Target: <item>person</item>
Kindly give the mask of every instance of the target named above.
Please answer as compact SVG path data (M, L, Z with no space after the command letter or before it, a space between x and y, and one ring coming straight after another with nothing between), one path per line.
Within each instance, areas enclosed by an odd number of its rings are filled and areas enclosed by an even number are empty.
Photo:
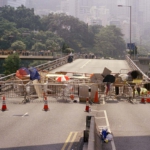
M110 90L110 83L108 81L106 84L106 96Z
M68 57L68 62L72 62L73 60L73 53L71 52Z

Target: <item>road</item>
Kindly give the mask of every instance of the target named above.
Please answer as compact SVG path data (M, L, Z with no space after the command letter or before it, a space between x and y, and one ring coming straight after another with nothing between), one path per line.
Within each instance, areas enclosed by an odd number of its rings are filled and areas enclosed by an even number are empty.
M97 127L99 128L107 126L114 135L114 139L113 143L103 143L103 150L128 150L149 150L150 146L149 140L150 138L150 132L149 128L150 120L149 114L150 110L150 104L142 104L138 100L135 105L130 103L125 99L118 99L115 101L104 101L102 96L100 104L95 104L91 106L91 112L89 113L85 112L85 104L80 103L66 102L59 102L55 100L48 103L49 108L50 110L46 112L42 110L44 103L36 100L30 103L24 104L13 102L13 99L6 99L8 111L2 112L0 110L0 149L11 150L42 150L59 150L80 149L78 143L78 142L82 140L83 130L85 130L86 118L87 115L96 115ZM69 63L52 71L53 72L58 71L62 71L92 73L102 73L105 66L109 69L114 73L118 73L122 69L131 70L127 63L123 60L109 60L87 59L79 59L71 63ZM22 101L19 98L18 101Z
M104 69L104 67L106 67L112 71L112 73L118 73L122 70L123 71L124 69L129 70L130 70L130 68L126 61L124 60L111 60L95 59L78 59L72 63L69 63L63 66L63 69L62 67L58 68L55 69L50 72L65 71L73 72L88 73L102 73Z

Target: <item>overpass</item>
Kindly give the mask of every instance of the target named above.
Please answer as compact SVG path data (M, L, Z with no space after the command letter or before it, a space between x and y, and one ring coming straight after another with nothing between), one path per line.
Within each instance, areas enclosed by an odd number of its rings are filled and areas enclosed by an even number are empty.
M44 59L44 57L46 57L45 60L46 59L54 59L53 61L49 61L46 63L36 66L34 67L36 68L40 71L45 70L51 71L58 67L63 66L63 65L68 63L68 56L67 56L60 58L56 59L48 56L47 57L46 56L42 57L44 56L38 56L37 55L37 60L38 59ZM137 66L139 65L135 65L137 64L127 55L125 58L125 59L130 67L131 67L132 70L139 70L137 71L141 72L144 77L144 78L149 79L149 77L144 73L142 69ZM82 54L74 54L74 60L79 59L84 59L84 55ZM15 73L12 74L5 77L1 77L0 80L0 81L8 79L15 76ZM30 59L29 56L20 56L21 57L25 59L28 59L26 58ZM31 59L35 57L36 57L36 56L31 56L30 55ZM0 56L4 58L5 57L7 56ZM118 61L116 60L114 60L114 61ZM112 61L113 63L113 59Z
M24 56L20 55L19 58L23 60L53 60L58 59L58 57L50 56L45 55L47 56L40 56L42 55L36 56L31 55L27 56ZM0 55L0 59L5 59L10 55Z
M148 79L148 78L134 63L129 57L126 57L126 61L118 60L99 60L97 59L93 60L87 59L83 62L82 56L76 55L75 54L74 58L78 60L73 63L74 64L67 63L67 57L65 57L37 66L38 70L47 70L51 72L60 71L65 71L65 69L68 71L87 72L102 72L104 66L108 66L112 71L113 69L113 73L119 73L120 68L125 69L138 70L142 73L144 77ZM90 135L90 139L88 144L87 149L92 147L93 149L94 150L95 142L93 141L97 141L97 137L93 136L97 134L95 131L95 121L93 118L91 121ZM106 108L102 105L95 105L91 106L93 110L96 114L99 121L103 112L105 114L107 113L104 111L98 111ZM58 103L55 104L57 105L53 107L58 110L60 114L64 114L63 111L65 111L69 109L70 108L65 107L67 104L61 108L61 107L58 106ZM1 81L5 81L15 76L15 72L14 74L10 75L9 76L0 78ZM70 112L70 114L74 121L74 114L77 114L78 111L77 108L71 108L77 112ZM111 105L111 107L109 107L108 112L111 111L112 114L116 111L117 107L116 108ZM82 120L83 119L79 116L83 114L83 110L81 109L79 114L75 117L81 118L78 120ZM50 125L47 120L46 123L38 125L40 126L37 126L41 129L40 127L41 126L47 125L46 124ZM62 120L61 125L60 127L64 126L64 121L65 123L69 122L64 120L66 119ZM50 114L46 113L44 115L46 118L45 120L49 118ZM15 122L13 122L13 125L16 124L16 120L12 119L12 117L11 116L10 120ZM35 105L34 109L30 107L30 110L34 110L38 107ZM23 117L26 115L22 115L22 121L25 119L28 121L30 121ZM65 66L64 70L60 70L61 68L59 67L64 66ZM51 114L54 112L54 108L50 112ZM106 122L108 126L108 118L106 118ZM28 123L22 122L21 125L24 124L26 125ZM120 123L121 125L122 119L117 127L119 128ZM53 103L50 103L50 108L52 107ZM42 116L38 111L38 115L43 117L43 115ZM118 114L114 116L118 116L121 114L117 112ZM49 130L50 126L45 132L47 135L47 130ZM51 125L53 122L52 117L51 119ZM54 120L54 125L56 126L56 122ZM4 119L4 112L3 115L2 113L3 117L0 117ZM34 116L33 111L31 117ZM17 122L19 121L20 123L20 121L17 117ZM8 119L3 122L8 122ZM77 123L81 124L76 119ZM60 136L60 132L57 137L57 138ZM62 116L58 118L60 119L64 116ZM62 129L58 131L64 132L62 130ZM88 114L92 115L94 114L90 113ZM5 142L3 142L3 145L5 145ZM126 109L129 108L129 104L128 106ZM104 119L105 116L101 118L103 119ZM73 121L74 125L76 122ZM57 118L58 116L58 111L57 113ZM47 137L49 141L49 137L45 136ZM58 127L57 131L60 128ZM123 108L122 111L125 110ZM20 127L19 130L21 132ZM29 130L30 132L33 130ZM56 128L53 127L55 130ZM59 109L56 108L59 107ZM9 113L10 112L6 113L9 114ZM111 114L110 117L112 117ZM9 116L8 114L7 117ZM31 120L34 118L30 119ZM48 145L51 146L53 145Z

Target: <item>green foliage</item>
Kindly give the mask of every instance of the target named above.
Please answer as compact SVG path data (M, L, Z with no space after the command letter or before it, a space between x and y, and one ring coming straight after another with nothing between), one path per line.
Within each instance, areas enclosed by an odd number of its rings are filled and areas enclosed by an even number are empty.
M97 53L99 52L104 56L116 57L117 59L118 55L122 55L124 50L125 50L125 43L122 37L123 36L119 28L117 28L114 26L106 26L108 27L104 27L96 34L95 43L95 49Z
M66 53L66 49L70 47L68 46L65 42L62 47L62 52L65 53Z
M17 41L13 43L12 42L11 48L14 50L25 50L26 49L26 45L21 41Z
M75 51L71 48L66 48L64 52L65 53L69 54L70 53Z
M36 51L45 50L46 49L46 45L41 43L42 42L38 42L36 43L32 46L32 50Z
M14 53L16 54L9 55L5 60L3 64L4 70L5 70L4 73L6 75L10 75L8 74L14 73L19 69L21 61L18 54Z
M85 53L90 52L105 56L118 57L119 55L123 55L123 51L125 50L125 43L123 39L123 35L120 30L114 26L109 26L105 27L97 25L92 26L87 24L72 16L68 16L65 14L56 14L50 13L49 15L40 17L34 14L34 9L25 8L24 6L21 6L16 9L10 6L6 6L1 8L0 19L0 49L4 49L4 50L12 48L15 49L24 49L37 51L44 50L49 50L53 52L64 52L68 51L83 52ZM18 44L18 41L23 42Z
M0 16L11 22L15 22L17 26L17 28L29 28L31 30L35 30L39 29L40 23L40 17L35 15L34 13L34 9L30 9L23 6L21 6L16 9L12 8L14 7L8 6L6 6L1 8L1 12Z

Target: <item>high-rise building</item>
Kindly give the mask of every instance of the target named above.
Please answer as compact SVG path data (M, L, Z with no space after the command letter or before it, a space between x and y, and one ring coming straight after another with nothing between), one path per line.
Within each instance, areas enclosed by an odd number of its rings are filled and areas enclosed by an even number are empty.
M0 0L0 7L1 7L5 6L7 1L5 0Z
M9 5L15 8L16 8L22 5L26 6L26 4L27 0L7 0L7 5Z

